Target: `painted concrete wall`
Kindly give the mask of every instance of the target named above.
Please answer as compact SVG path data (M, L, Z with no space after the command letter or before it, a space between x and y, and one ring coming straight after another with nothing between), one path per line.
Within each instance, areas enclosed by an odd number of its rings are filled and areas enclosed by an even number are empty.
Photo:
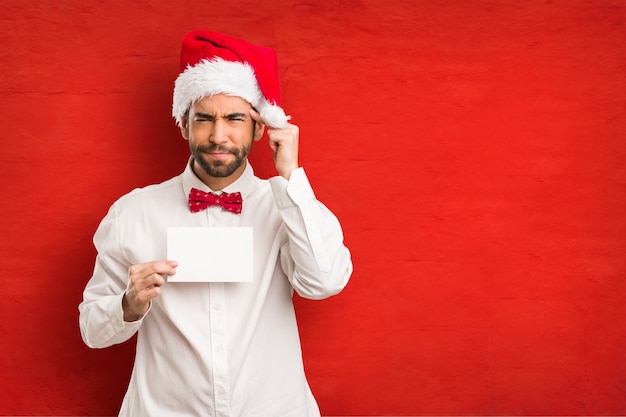
M90 238L113 200L133 188L166 179L181 172L189 153L169 114L182 34L197 27L217 30L277 49L279 56L283 103L301 129L301 160L320 199L339 215L356 264L353 279L342 295L320 302L297 300L306 365L311 384L325 415L626 415L626 3L620 0L320 1L293 0L220 2L174 1L40 1L3 0L0 4L0 180L0 260L2 267L0 294L0 415L114 415L126 387L133 358L133 343L98 351L89 350L79 339L77 306L95 260ZM251 159L260 177L275 175L268 146L258 143Z

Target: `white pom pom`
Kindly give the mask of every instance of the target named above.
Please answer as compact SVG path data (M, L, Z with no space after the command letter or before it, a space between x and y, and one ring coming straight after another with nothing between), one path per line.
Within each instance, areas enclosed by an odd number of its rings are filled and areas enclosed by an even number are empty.
M274 105L270 104L266 102L259 112L264 123L268 126L272 128L286 128L291 117L286 115L284 111L281 107Z

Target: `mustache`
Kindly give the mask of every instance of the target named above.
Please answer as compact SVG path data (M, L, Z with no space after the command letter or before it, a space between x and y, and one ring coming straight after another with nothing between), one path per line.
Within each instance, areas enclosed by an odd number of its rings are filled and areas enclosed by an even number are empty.
M198 145L196 150L206 153L216 152L225 153L230 153L236 155L240 154L239 153L239 149L235 148L229 148L222 145L210 144L212 145Z

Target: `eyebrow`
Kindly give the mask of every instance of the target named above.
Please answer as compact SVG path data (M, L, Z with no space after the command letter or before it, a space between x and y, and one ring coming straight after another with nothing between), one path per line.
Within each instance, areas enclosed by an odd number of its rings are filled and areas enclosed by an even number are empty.
M239 112L235 112L228 114L224 117L228 119L242 118L246 118L247 115L245 113Z
M240 112L234 112L225 115L224 118L230 120L238 118L246 118L247 114ZM213 120L212 121L216 119L216 115L200 112L195 112L195 117L209 120Z

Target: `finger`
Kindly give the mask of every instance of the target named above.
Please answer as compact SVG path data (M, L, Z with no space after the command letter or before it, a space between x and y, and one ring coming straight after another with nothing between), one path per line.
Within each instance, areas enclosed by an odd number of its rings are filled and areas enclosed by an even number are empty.
M297 149L298 141L297 137L293 135L289 134L285 132L277 132L269 135L270 141L270 146L275 152L280 146L284 149Z
M284 128L269 128L267 133L269 137L273 140L278 142L293 143L297 143L299 139L299 130L298 126L291 124Z
M161 294L161 288L159 287L153 287L148 289L147 289L138 294L137 295L138 300L139 300L144 303L146 303L153 299L157 297Z
M144 277L136 276L131 278L129 287L126 294L131 297L129 299L134 306L140 305L144 306L152 299L160 295L161 289L165 282L165 279L160 274L154 273ZM145 312L145 308L138 308Z
M135 292L140 300L146 301L160 294L161 288L164 285L165 281L161 275L153 274L148 277L140 281L135 288Z
M150 301L154 298L158 297L161 293L161 287L153 286L154 287L147 288L140 291L135 291L133 299L135 300L134 303L135 308L138 312L140 310L145 312Z
M139 281L140 282L139 287L142 289L157 287L161 287L165 283L165 279L161 275L157 274L152 274Z
M132 277L136 277L143 278L153 274L168 275L172 275L176 273L175 269L179 264L175 261L163 260L165 261L154 261L141 264L132 265L129 269L129 275Z
M278 148L280 144L278 140L277 141L275 137L270 136L269 139L269 145L275 155L277 154Z
M264 124L263 120L262 120L261 116L257 111L252 108L251 108L249 113L250 113L251 118L256 122Z

